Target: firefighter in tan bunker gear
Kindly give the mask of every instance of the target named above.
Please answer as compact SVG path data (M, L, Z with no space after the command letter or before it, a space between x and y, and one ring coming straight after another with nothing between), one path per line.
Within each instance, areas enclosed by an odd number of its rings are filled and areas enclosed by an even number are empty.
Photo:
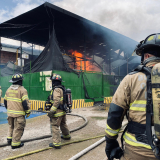
M2 92L1 85L0 88L0 105L1 103Z
M115 158L122 160L157 160L152 150L152 145L150 145L150 140L152 143L152 138L148 138L148 128L150 131L152 126L148 127L147 115L148 110L147 107L151 104L148 104L148 99L149 99L147 87L148 85L148 77L147 71L143 71L143 68L151 69L155 64L160 63L160 34L152 34L138 44L133 54L137 53L137 55L141 56L141 65L136 69L132 72L125 76L125 77L120 84L115 93L112 100L109 111L107 121L105 132L106 132L106 146L105 151L107 156L109 160L113 160ZM128 114L128 123L127 127L122 135L125 142L124 149L123 151L119 146L117 139L119 131L122 125L122 122L127 112ZM153 116L150 121L151 125L153 125ZM123 144L122 147L123 149Z
M52 80L52 88L53 88L51 92L51 98L50 102L52 103L52 106L48 115L50 118L51 132L53 140L53 143L50 143L49 146L58 149L62 148L61 147L61 138L66 140L70 140L71 137L70 134L68 127L66 123L66 112L64 110L63 97L63 93L64 87L65 86L61 85L62 79L60 75L54 74L53 75L51 78ZM59 126L62 132L62 135L60 135L60 133Z
M30 110L28 95L27 91L22 85L23 80L23 76L20 74L16 74L12 76L12 78L9 82L13 83L12 84L7 90L4 99L4 104L7 110L8 120L9 128L7 140L9 145L10 144L12 149L14 149L22 147L24 145L20 140L23 134L26 123L25 116L26 114L26 118L29 117L31 111Z

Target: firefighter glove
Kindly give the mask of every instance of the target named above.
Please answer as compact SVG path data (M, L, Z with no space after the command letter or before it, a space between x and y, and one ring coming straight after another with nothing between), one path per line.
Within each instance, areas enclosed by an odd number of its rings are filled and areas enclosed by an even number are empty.
M115 139L110 139L106 136L105 135L106 141L106 146L105 151L108 158L108 160L113 160L115 158L120 159L120 158L123 154L123 152L121 148L120 148L117 140Z
M31 113L31 110L26 110L25 113L27 119L30 115Z
M54 116L55 112L56 111L51 111L49 112L48 112L47 116L51 118Z

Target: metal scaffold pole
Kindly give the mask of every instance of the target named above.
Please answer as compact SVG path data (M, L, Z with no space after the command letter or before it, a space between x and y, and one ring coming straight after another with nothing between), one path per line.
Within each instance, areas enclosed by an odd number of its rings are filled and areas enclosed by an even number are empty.
M128 53L127 55L127 75L128 73Z
M33 59L33 42L32 45L32 53L31 62Z
M30 68L29 81L29 98L30 96L30 91L31 79L31 60L30 62Z
M1 51L2 47L1 40L1 36L0 39L0 66L1 64ZM1 65L0 67L0 86L1 84Z
M86 71L86 43L85 30L84 31L84 71Z
M20 56L20 65L22 68L22 41L21 39L20 44L21 53Z
M110 51L109 53L109 75L111 75L111 64L110 55Z

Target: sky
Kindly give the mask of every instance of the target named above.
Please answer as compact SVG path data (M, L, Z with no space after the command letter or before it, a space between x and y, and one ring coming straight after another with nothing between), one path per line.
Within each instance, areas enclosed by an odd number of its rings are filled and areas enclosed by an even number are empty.
M128 37L138 42L144 39L149 35L153 33L157 33L160 32L160 5L159 0L48 0L46 1L69 11L90 20L119 33ZM45 0L0 0L0 23L10 19L30 10L46 2ZM5 40L6 43L10 42L9 40Z

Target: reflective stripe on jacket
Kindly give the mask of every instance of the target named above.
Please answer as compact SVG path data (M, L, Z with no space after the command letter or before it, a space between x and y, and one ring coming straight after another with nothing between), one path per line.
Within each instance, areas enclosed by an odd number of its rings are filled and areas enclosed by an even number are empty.
M52 97L50 98L53 100L53 104L50 110L55 111L54 117L57 117L62 116L66 114L63 110L59 109L56 109L61 105L63 105L63 90L62 89L57 87L57 88L54 89L54 92L52 89L51 93Z
M123 137L126 143L133 146L140 147L144 147L148 149L151 149L151 146L147 144L137 141L135 137L130 134L126 132L125 133Z
M54 103L53 98L53 90L51 90L50 97L50 101L52 105Z
M130 104L130 110L137 111L142 111L146 112L146 105L147 101L145 100L135 100L134 102Z
M114 130L107 125L106 126L105 132L111 136L115 136L118 135L120 129Z
M27 102L28 110L30 109L28 95L27 91L23 86L15 85L11 85L7 90L4 98L7 102L7 115L11 117L18 117L24 115L25 115L25 111L23 107L22 102L25 101Z

